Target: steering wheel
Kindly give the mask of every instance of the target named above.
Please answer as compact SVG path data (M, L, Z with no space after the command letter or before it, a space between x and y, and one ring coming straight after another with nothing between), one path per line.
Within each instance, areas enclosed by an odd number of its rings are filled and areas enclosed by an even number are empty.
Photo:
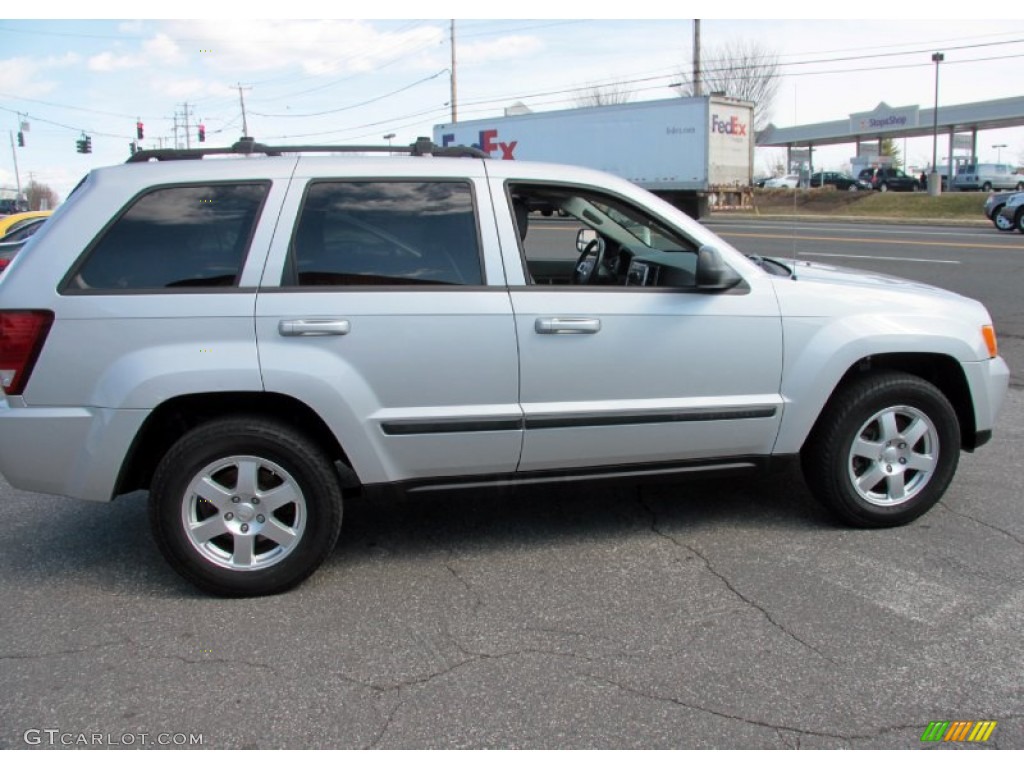
M597 274L603 252L603 242L599 237L589 242L581 253L575 265L572 280L573 284L588 285L593 282ZM587 262L591 255L595 255L592 264Z

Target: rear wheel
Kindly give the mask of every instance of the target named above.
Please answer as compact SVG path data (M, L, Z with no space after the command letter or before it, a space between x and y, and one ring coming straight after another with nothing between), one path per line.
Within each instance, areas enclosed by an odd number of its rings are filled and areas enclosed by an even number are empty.
M913 192L917 192L920 191L920 187L919 183L915 182L912 184L912 188L911 188Z
M960 431L955 410L940 390L925 380L907 374L892 372L877 372L852 381L830 401L803 448L801 458L806 481L817 499L849 524L859 527L888 527L905 524L921 516L939 500L951 481L959 461Z
M265 595L286 590L308 577L333 550L341 527L342 503L339 482L329 457L312 441L286 425L271 420L232 417L205 424L184 435L160 461L151 485L149 507L151 526L160 550L177 573L212 594L237 597Z
M986 182L982 184L981 190L986 193L991 192L992 188L992 184L990 182Z
M888 191L888 187L887 183L883 182L878 185L878 190L883 193Z

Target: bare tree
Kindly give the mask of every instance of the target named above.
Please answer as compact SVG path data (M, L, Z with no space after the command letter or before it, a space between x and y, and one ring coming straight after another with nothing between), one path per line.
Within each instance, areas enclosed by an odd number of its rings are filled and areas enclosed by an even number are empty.
M759 42L735 41L716 48L706 48L701 55L701 93L723 92L728 96L754 102L754 130L762 130L767 124L771 114L772 105L781 82L781 66L776 52ZM684 96L692 96L694 92L692 72L682 71L678 74L682 82L676 89Z
M24 193L27 199L30 210L46 210L55 208L60 201L57 193L48 186L33 179L24 187Z
M627 103L632 99L632 91L620 84L612 84L603 86L593 85L576 91L573 98L574 107L585 107L602 106Z

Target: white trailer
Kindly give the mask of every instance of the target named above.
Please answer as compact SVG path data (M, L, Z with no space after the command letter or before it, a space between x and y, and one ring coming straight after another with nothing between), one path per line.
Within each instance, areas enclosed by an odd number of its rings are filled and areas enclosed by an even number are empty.
M436 144L475 146L497 159L541 161L578 165L614 173L658 194L695 218L713 208L749 206L754 152L753 103L721 96L706 96L532 113L436 125L433 138Z

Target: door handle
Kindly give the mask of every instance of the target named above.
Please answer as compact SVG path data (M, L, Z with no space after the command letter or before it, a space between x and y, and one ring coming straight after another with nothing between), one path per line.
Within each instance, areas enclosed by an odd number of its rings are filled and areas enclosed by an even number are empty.
M294 320L281 320L278 327L281 336L311 336L344 335L348 334L350 330L350 321L342 319L298 319Z
M535 332L539 334L593 334L599 332L601 328L601 320L594 318L538 318L535 322Z

